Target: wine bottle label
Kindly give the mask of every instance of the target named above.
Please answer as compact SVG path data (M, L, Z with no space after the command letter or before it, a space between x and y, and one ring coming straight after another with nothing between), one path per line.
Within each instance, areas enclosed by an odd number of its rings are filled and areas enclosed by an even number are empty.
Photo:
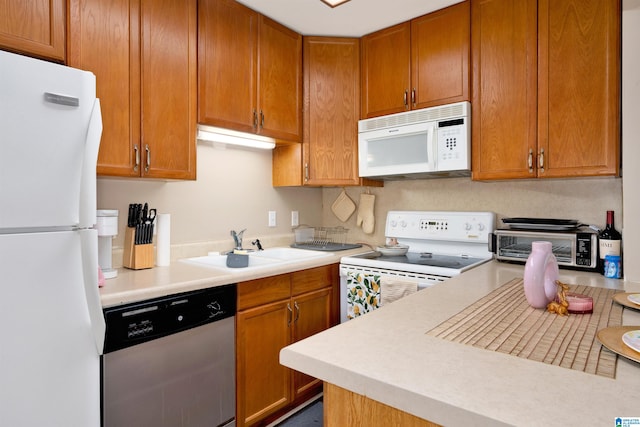
M604 259L606 255L620 255L621 251L620 252L621 244L621 240L613 240L599 239L599 255L600 259Z

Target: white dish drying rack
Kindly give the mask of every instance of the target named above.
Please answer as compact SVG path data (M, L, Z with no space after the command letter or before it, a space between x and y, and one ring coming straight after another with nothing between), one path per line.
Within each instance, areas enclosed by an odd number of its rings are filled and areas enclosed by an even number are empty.
M318 227L300 226L294 229L295 239L295 243L290 246L297 248L330 251L335 251L358 248L361 244L350 244L346 242L347 236L349 230L343 226L329 227Z

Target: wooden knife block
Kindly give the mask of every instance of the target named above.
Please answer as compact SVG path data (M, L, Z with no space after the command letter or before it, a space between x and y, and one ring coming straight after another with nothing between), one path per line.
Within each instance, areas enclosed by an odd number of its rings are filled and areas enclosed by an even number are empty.
M135 240L135 233L136 229L131 227L127 227L125 234L124 252L123 259L123 266L127 268L136 270L152 268L154 265L154 251L153 244L140 244L138 245L134 244Z

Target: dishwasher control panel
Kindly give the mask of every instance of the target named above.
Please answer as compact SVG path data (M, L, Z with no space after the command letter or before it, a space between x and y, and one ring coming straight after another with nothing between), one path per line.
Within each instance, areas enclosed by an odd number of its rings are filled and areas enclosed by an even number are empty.
M184 293L103 309L106 323L106 331L104 353L108 353L195 327L236 315L236 284L217 287Z

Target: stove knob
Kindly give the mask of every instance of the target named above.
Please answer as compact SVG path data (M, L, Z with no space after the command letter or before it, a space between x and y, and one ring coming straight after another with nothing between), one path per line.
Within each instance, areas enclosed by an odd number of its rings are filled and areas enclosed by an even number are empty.
M397 221L393 220L392 219L390 223L391 225L391 226L395 228L397 225Z
M466 231L470 231L472 229L472 225L471 224L467 222L466 224L465 222L465 229Z
M405 228L407 226L407 222L403 220L402 220L400 225L401 225L402 228Z
M483 223L479 223L478 225L478 229L479 231L483 231L485 229L485 225Z

